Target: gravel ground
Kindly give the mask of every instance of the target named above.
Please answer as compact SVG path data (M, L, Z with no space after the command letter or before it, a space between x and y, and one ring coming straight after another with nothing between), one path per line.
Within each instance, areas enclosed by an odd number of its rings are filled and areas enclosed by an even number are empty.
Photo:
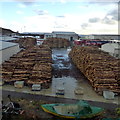
M30 95L23 93L11 92L7 91L3 91L3 101L4 101L3 103L5 104L10 101L9 100L7 97L9 93L10 93L12 100L19 103L21 107L25 112L21 115L13 116L9 116L9 120L40 120L44 119L49 120L60 120L60 118L54 117L54 116L43 111L40 106L41 104L56 103L75 103L80 100L71 99L59 98L50 97L46 96L34 95L28 94ZM110 117L113 118L118 117L115 111L115 110L118 106L116 104L108 103L99 102L91 101L86 101L91 105L101 107L105 109L105 112L100 116L96 118L91 119L94 120L102 120L102 118ZM3 119L1 120L8 120L8 118L3 117Z

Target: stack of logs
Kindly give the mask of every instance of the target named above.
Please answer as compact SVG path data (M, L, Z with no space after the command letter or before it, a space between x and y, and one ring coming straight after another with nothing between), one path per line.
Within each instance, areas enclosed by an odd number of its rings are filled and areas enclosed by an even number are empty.
M87 47L74 46L69 54L73 62L82 73L87 77L94 89L97 93L101 94L103 90L110 90L116 92L120 92L120 73L119 66L120 60L118 60L111 56L107 53L100 50L96 47L85 46Z
M47 45L51 48L62 48L69 47L70 43L68 39L63 38L59 38L53 37L55 38L48 38L42 43L46 45Z
M35 46L25 50L23 50L17 54L13 56L7 61L5 61L2 65L2 76L4 81L10 83L12 83L16 81L23 81L27 84L30 85L34 84L38 84L47 83L51 81L52 73L51 75L52 67L52 54L51 50L48 46L42 45L38 46Z
M17 40L12 40L12 42L17 43L19 43L20 48L25 48L26 49L31 47L37 44L37 40L35 38L27 37L25 38L20 38ZM11 42L11 41L10 40L10 42Z

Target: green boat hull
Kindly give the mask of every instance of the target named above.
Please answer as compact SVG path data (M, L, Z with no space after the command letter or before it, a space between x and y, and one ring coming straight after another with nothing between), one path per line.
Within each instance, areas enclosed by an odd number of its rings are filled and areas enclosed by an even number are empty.
M46 112L62 118L73 119L84 119L91 118L101 115L104 111L104 109L103 108L91 106L86 103L87 102L81 101L79 103L75 104L45 104L41 105L42 109Z

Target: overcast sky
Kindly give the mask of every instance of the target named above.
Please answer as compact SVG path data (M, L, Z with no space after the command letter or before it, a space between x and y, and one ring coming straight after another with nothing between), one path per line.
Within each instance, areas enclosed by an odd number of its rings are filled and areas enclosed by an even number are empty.
M99 0L99 3L98 0L9 0L9 3L8 0L1 0L0 5L0 10L1 14L0 19L0 25L1 27L10 29L14 31L25 32L42 32L63 31L71 31L75 32L79 34L118 34L118 0Z

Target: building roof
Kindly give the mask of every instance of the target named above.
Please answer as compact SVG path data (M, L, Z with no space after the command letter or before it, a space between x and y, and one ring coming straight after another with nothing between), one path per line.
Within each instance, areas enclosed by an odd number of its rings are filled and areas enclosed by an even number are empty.
M46 35L59 34L77 34L75 32L71 32L59 31L53 31L52 33L44 32L24 32L19 34L24 35L42 35L42 34Z
M40 32L24 32L19 34L23 34L28 35L28 34L35 35L46 34L50 34L52 33Z
M18 39L16 38L15 38L7 36L0 36L0 40L3 41L10 41Z
M70 32L58 31L54 31L51 33L60 34L77 34L74 32Z
M9 42L0 41L0 50L1 50L14 46L19 45L17 43L13 43Z

